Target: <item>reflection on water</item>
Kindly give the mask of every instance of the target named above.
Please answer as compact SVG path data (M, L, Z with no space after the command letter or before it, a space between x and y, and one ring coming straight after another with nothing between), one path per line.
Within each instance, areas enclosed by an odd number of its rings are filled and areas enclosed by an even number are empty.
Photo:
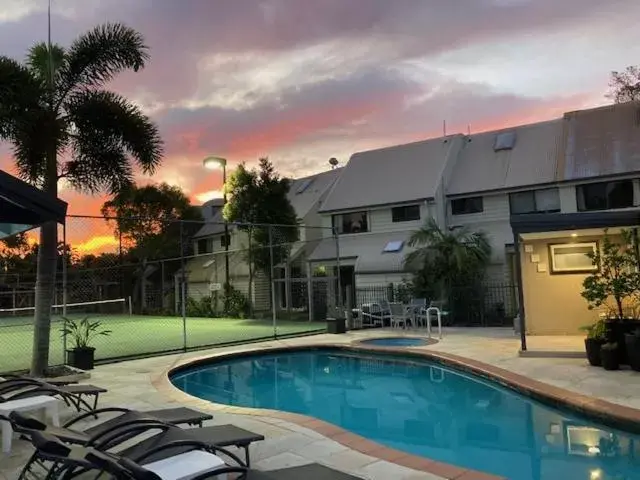
M559 479L566 480L640 480L640 437L612 431L585 420L563 414L487 383L426 362L411 362L373 355L362 357L339 352L311 351L248 358L196 369L175 376L171 379L177 387L195 396L216 402L239 406L274 409L309 415L332 423L377 442L410 453L519 480Z

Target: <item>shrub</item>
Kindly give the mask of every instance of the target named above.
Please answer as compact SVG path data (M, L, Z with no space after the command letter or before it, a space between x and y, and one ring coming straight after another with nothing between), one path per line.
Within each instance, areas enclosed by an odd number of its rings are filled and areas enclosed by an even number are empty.
M197 300L189 297L186 302L186 315L189 317L215 317L216 315L213 307L212 300L211 296L204 296Z
M225 294L225 298L223 298L223 303L228 308L224 315L231 318L247 318L250 309L250 305L248 300L244 294L232 286L227 286Z

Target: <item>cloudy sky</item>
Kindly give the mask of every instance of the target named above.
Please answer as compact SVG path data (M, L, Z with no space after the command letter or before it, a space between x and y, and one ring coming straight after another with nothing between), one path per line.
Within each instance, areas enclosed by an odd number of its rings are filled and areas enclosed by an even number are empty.
M336 156L342 164L356 151L440 135L446 119L448 133L485 130L557 117L564 112L605 103L609 71L640 63L640 31L637 27L640 5L636 0L349 0L53 0L52 39L65 46L79 33L103 21L125 22L144 33L153 57L146 71L121 77L111 86L141 105L159 124L167 146L163 167L152 180L179 184L195 201L208 199L220 186L220 175L202 172L201 159L208 154L226 155L232 164L268 155L284 175L304 175L325 169L329 158ZM0 0L0 53L22 59L30 44L46 39L46 0ZM72 213L95 214L103 199L85 199L65 191ZM12 160L0 150L0 168L7 168Z

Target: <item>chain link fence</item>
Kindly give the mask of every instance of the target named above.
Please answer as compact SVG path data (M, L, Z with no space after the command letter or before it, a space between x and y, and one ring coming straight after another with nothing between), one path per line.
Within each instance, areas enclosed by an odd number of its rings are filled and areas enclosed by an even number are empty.
M68 216L65 225L59 229L59 249L51 332L50 365L64 364L65 351L73 346L73 338L60 332L64 318L73 321L90 318L112 333L94 339L96 361L105 361L297 335L303 335L326 331L326 315L339 303L339 280L336 275L315 272L307 258L323 238L332 238L333 230L301 225L294 226L235 224L224 224L209 222L145 220L79 216ZM28 369L32 353L38 230L33 230L22 238L9 239L0 245L0 332L4 347L0 352L0 372Z

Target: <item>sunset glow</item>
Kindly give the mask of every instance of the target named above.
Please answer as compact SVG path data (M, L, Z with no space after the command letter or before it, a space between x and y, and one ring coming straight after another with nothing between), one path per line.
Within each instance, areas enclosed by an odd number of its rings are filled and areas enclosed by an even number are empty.
M254 163L262 156L268 156L282 175L297 177L328 169L327 159L335 157L344 165L353 152L442 135L444 121L448 133L486 130L560 117L564 112L604 104L609 72L637 63L640 58L640 33L635 22L640 10L638 0L565 0L561 2L543 0L510 2L490 0L396 0L392 1L282 0L188 0L182 3L171 0L53 0L52 40L66 46L79 33L104 21L122 21L141 31L151 49L151 59L144 71L122 75L108 86L139 104L159 126L167 146L164 163L153 178L139 177L143 183L164 181L181 187L196 204L222 195L222 173L202 169L202 159L210 154L227 157L230 171L240 162ZM0 11L0 43L3 53L21 60L31 44L46 39L46 0L10 3ZM118 245L111 228L103 219L73 219L67 233L77 252L113 251ZM88 197L63 187L60 195L69 202L69 214L98 215L105 196ZM9 145L0 145L0 168L15 173Z

